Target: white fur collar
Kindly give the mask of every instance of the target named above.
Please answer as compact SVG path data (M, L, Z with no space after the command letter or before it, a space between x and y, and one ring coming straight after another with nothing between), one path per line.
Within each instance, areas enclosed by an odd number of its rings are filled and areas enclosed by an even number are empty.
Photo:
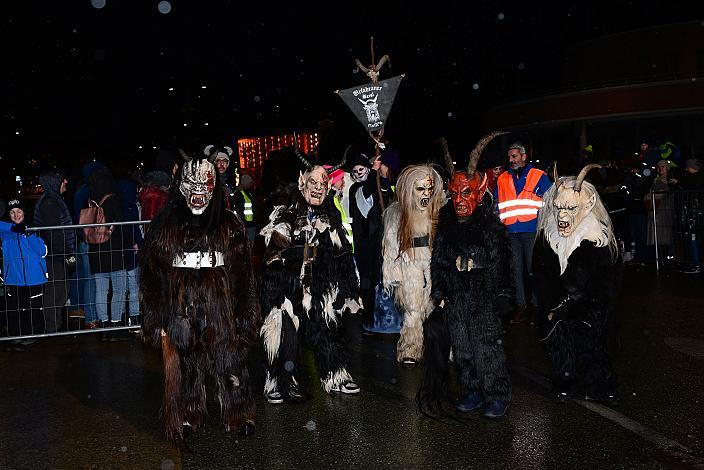
M557 223L554 217L551 217L546 230L546 236L551 247L558 257L560 265L560 274L563 274L567 266L569 257L576 248L579 247L583 240L588 240L594 242L598 248L609 244L608 230L606 226L598 221L593 213L589 213L577 227L575 231L567 238L561 237L558 232Z

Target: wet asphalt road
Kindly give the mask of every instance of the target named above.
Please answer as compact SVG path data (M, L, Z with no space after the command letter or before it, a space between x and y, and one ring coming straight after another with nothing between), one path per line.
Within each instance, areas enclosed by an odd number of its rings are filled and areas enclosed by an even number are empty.
M311 355L306 352L303 382L314 398L300 405L269 405L259 396L257 434L249 439L225 433L211 387L209 391L209 423L188 439L193 452L181 454L165 441L158 417L162 386L161 356L137 340L106 344L94 335L43 340L28 353L0 352L0 469L51 468L340 468L627 468L704 468L704 284L702 276L628 269L620 302L622 316L620 342L615 345L615 367L620 376L623 403L615 414L605 407L587 407L576 401L560 406L551 401L544 383L549 366L530 326L524 324L508 327L505 342L512 370L513 398L507 417L495 423L473 414L458 422L440 422L421 418L415 413L414 396L421 370L401 368L394 363L394 338L363 337L357 333L355 318L349 324L350 368L364 390L358 396L328 396L321 393ZM262 372L256 368L257 387L261 390Z

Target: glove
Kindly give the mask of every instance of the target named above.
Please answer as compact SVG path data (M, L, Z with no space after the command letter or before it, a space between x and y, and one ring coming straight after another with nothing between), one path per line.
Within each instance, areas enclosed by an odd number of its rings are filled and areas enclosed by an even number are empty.
M495 307L496 311L501 318L505 318L509 316L513 309L513 306L508 297L504 295L501 295L496 298L495 303Z
M26 228L27 228L26 224L22 223L18 224L14 224L11 228L11 231L17 233L25 234L26 232Z
M76 257L73 255L66 257L65 260L66 265L69 270L73 270L75 268L76 264Z

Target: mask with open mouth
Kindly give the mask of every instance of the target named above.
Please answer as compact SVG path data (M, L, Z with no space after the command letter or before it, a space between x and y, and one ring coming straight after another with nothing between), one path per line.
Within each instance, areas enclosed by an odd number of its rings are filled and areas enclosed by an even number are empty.
M487 189L488 183L486 175L476 172L470 179L465 172L455 172L452 178L448 185L450 196L452 200L456 215L460 218L465 218L470 216L481 202L484 195Z
M299 188L306 202L312 206L320 206L324 201L330 188L330 180L327 171L321 166L311 166L310 169L300 174L299 181Z
M434 192L434 180L429 174L427 177L414 181L414 192L417 208L422 211L425 211L429 205Z
M597 194L593 186L589 183L584 181L587 174L592 168L602 168L597 164L590 164L585 166L576 178L572 177L560 179L557 173L556 167L554 168L555 190L555 196L553 200L553 209L559 235L562 237L570 237L595 206L597 198Z
M212 197L215 185L215 177L216 171L214 165L207 160L203 159L202 160L196 159L184 163L182 173L181 183L179 188L182 195L185 197L187 205L194 215L201 215L206 209Z

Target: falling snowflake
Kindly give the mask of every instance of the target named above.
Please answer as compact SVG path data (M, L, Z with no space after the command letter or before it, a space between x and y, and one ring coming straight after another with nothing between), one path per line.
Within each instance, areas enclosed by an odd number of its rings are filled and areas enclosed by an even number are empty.
M253 96L255 97L253 98L255 102L259 103L261 101L261 97L259 95L255 95L257 96Z
M91 4L94 8L98 9L102 9L106 4L106 0L91 0Z
M474 83L472 86L472 87L474 90L478 90L479 89L479 85L478 83Z
M163 14L167 14L171 12L171 4L168 0L163 0L158 3L158 11Z
M499 20L504 20L505 18L505 14L503 13L499 13L497 16Z
M315 431L317 427L316 422L312 420L309 420L304 427L305 427L306 430L311 431Z
M525 68L525 63L522 62L518 64L518 70L524 70Z
M288 372L289 372L293 371L294 367L294 363L291 361L286 361L284 365L285 370Z

